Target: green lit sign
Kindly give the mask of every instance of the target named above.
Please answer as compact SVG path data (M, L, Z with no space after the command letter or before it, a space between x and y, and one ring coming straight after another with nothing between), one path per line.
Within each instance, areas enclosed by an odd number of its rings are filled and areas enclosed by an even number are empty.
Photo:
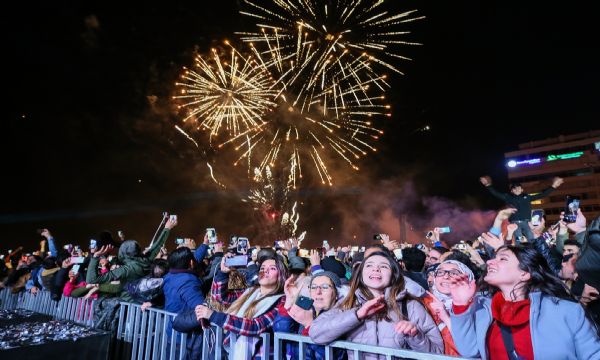
M580 151L578 152L569 153L565 154L553 155L548 155L546 160L548 161L563 160L568 159L577 158L582 156L584 152Z

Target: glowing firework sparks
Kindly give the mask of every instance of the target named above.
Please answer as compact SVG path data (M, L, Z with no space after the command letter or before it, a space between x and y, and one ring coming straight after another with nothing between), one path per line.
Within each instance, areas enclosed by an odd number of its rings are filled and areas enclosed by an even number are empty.
M346 53L357 53L397 73L403 74L393 63L398 59L411 60L398 51L403 45L420 45L419 43L407 41L404 37L411 33L404 28L404 24L425 18L416 14L416 10L394 13L385 7L393 1L375 0L274 0L267 5L257 0L244 0L248 10L240 12L257 20L262 32L250 33L241 33L246 41L257 43L266 43L269 49L276 57L302 64L310 65L312 72L309 84L318 82L330 66L335 66L338 61L345 66L357 58ZM302 59L302 54L311 54L307 56ZM270 34L264 29L271 30Z
M287 174L289 187L294 188L303 176L303 167L311 166L321 183L332 185L333 178L329 163L342 158L353 169L358 170L357 161L378 149L372 143L384 133L373 123L378 116L390 116L390 106L384 103L384 93L389 87L385 75L379 75L374 67L378 65L400 73L393 60L408 58L397 53L400 45L417 45L402 38L410 32L398 28L406 23L420 19L413 10L396 14L385 10L385 0L274 0L267 6L260 5L257 0L243 0L249 9L241 13L258 19L260 32L242 34L242 40L249 42L252 56L242 56L231 46L231 60L226 64L214 50L211 63L200 56L197 61L198 72L186 71L183 77L187 82L181 83L183 94L175 98L188 101L181 106L190 109L187 118L201 119L198 129L210 129L210 140L219 135L218 148L229 146L240 152L234 165L246 162L249 170L256 166L261 173L268 167Z
M179 108L188 110L183 122L194 120L196 129L209 131L211 140L216 136L221 135L225 138L236 138L257 130L264 124L264 116L275 104L273 100L274 90L272 89L273 81L269 72L262 67L258 66L252 57L244 57L234 48L226 42L230 49L230 56L223 59L216 49L212 49L211 55L207 57L197 56L195 62L196 70L185 69L181 77L183 81L175 84L180 88L180 95L173 97L180 103Z
M197 148L199 148L199 146L197 142L188 134L182 129L179 126L175 125L176 130L177 130L181 133L188 139L194 143Z
M224 188L226 188L226 186L218 181L215 177L214 175L212 166L208 163L207 164L208 169L209 167L209 172L212 179L216 184Z

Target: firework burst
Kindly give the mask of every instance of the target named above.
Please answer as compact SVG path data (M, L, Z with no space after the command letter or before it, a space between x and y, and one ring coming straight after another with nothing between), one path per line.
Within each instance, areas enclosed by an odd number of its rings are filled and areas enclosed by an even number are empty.
M275 105L273 101L275 93L273 86L274 82L270 74L264 67L258 66L252 56L245 57L226 41L229 46L229 56L223 58L216 49L212 49L210 56L197 56L195 60L195 70L185 68L181 77L183 81L175 83L181 94L173 97L179 104L179 109L184 109L187 113L182 122L193 122L196 129L208 131L211 143L214 137L229 139L242 137L255 131L265 124L264 115L272 110Z

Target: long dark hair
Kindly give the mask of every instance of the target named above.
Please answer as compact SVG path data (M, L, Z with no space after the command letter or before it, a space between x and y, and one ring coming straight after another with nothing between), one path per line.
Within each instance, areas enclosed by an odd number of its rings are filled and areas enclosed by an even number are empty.
M517 290L524 290L526 298L532 291L538 291L545 295L560 299L571 301L576 301L564 284L552 271L543 255L534 248L529 246L518 246L506 245L499 248L496 253L503 250L509 250L515 255L519 263L519 269L530 274L530 279L519 284L512 290L511 295L513 298Z
M359 306L357 299L356 292L359 291L362 296L367 300L372 300L374 296L364 283L362 279L362 274L366 261L373 256L380 256L386 258L388 261L392 272L389 286L390 290L389 295L385 299L388 311L377 312L376 317L380 320L384 319L387 321L392 321L388 314L390 310L396 313L401 320L403 317L396 298L399 293L405 289L405 282L398 263L386 252L382 252L376 251L363 260L358 269L354 274L352 278L348 295L344 298L340 304L340 308L346 310Z

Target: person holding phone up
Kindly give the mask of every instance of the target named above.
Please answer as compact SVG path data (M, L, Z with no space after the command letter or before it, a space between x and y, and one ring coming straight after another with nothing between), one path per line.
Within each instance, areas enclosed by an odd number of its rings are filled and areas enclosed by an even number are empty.
M314 319L328 311L347 293L347 289L342 286L340 278L335 273L327 271L321 271L311 277L309 285L309 291L310 297L299 296L301 289L297 286L294 275L287 279L284 289L286 296L286 302L279 309L274 326L274 332L296 333L308 336L310 327ZM325 359L325 347L321 345L307 344L304 355L306 360L316 360ZM298 345L296 344L285 343L285 349L288 360L299 360ZM345 351L340 349L334 349L334 354L333 359L341 360L345 358Z
M482 176L480 181L487 189L491 194L517 210L510 216L509 220L511 224L516 224L518 227L515 233L516 244L520 244L520 238L522 234L530 241L535 238L529 226L532 211L531 206L532 201L547 197L550 193L563 184L564 179L557 177L554 178L550 187L538 194L533 195L525 193L520 183L514 183L510 185L510 193L504 193L500 192L493 187L491 178L488 176Z
M259 335L265 332L271 332L278 309L285 302L284 285L288 275L288 271L280 256L264 257L259 259L259 270L258 283L247 289L228 289L229 274L232 270L225 265L227 258L235 256L229 252L222 259L220 269L215 275L211 290L212 300L228 307L225 313L210 309L207 305L197 305L194 311L185 312L177 316L174 320L173 327L177 330L183 332L190 332L209 322L237 335L236 343L232 343L229 337L225 343L225 348L229 353L229 358L237 360L254 359L262 352L262 339ZM236 353L232 357L232 350Z

